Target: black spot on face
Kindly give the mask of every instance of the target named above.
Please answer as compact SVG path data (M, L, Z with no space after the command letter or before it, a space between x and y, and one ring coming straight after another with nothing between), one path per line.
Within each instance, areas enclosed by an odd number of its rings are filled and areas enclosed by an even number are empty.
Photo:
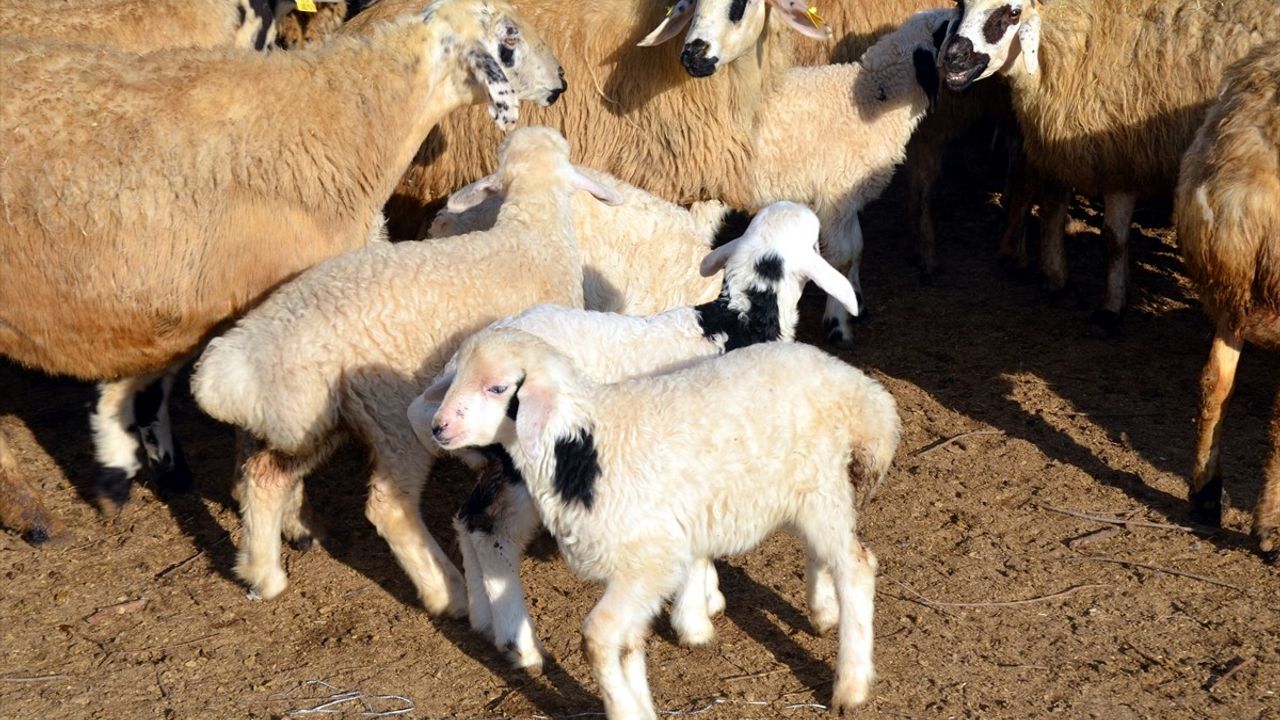
M748 0L733 0L728 11L728 17L731 22L735 24L740 23L744 15Z
M1004 5L990 13L983 25L983 36L987 43L994 44L1001 40L1011 26L1018 19L1010 5Z
M502 64L507 67L513 67L515 62L514 53L514 49L504 44L499 47L499 58Z
M703 39L695 39L684 46L681 55L681 63L692 77L705 77L713 74L717 67L719 56L706 57L710 46Z
M519 408L519 401L518 394L524 381L524 376L516 382L506 409L506 416L513 421L516 419Z
M564 437L557 439L554 450L555 458L555 467L553 479L553 488L565 504L578 503L590 511L593 501L594 487L601 474L601 470L593 435L588 429L583 429L580 435L573 437Z
M722 216L712 242L712 249L717 248L743 235L751 222L753 215L737 209L728 209Z
M727 282L719 297L713 301L695 307L704 338L714 341L717 336L725 336L724 348L726 352L758 343L775 341L781 336L781 332L776 293L772 287L764 289L752 288L744 291L750 305L744 312L729 307L729 291Z
M771 252L757 259L754 269L756 274L763 279L775 283L783 278L783 263L781 258L773 252Z

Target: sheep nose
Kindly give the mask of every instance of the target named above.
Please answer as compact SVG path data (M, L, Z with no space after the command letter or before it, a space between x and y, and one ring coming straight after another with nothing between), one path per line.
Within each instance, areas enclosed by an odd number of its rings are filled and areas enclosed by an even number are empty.
M432 427L432 434L438 441L448 428L448 422L434 424Z
M711 75L717 70L718 56L707 57L709 46L705 40L695 39L685 45L681 54L681 63L692 77L705 77Z
M970 69L974 61L973 52L974 48L971 40L961 36L953 36L947 47L943 57L945 70L956 72L961 72Z

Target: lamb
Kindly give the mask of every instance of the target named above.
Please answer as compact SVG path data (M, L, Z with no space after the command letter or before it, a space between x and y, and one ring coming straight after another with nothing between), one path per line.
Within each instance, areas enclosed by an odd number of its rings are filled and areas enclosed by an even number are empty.
M567 354L584 375L598 382L613 382L631 377L663 373L728 350L760 342L793 340L801 288L810 279L857 311L853 287L817 253L818 219L809 209L795 203L779 202L762 209L742 236L712 251L701 263L700 272L708 277L724 271L723 291L715 301L671 310L648 318L541 305L489 327L512 327L531 333ZM539 667L542 655L524 601L518 573L519 559L540 524L525 488L505 458L499 458L496 467L482 480L455 519L468 585L469 614L473 628L490 636L518 667ZM715 634L709 619L724 606L712 565L703 561L673 607L672 623L684 643L694 645L709 642ZM433 450L431 419L452 378L453 359L441 374L409 407L409 420L423 445ZM830 598L829 581L821 595Z
M1129 270L1127 239L1131 217L1138 196L1172 191L1177 179L1179 161L1202 121L1226 66L1245 55L1262 38L1280 38L1280 14L1274 0L1083 0L1042 4L1035 0L971 0L962 5L962 16L950 35L942 58L948 85L957 90L999 72L1007 78L1030 164L1060 185L1057 210L1046 219L1040 259L1051 289L1061 289L1067 281L1062 246L1067 189L1105 198L1103 237L1109 254L1104 300L1090 322L1105 333L1116 332L1126 300Z
M0 304L7 314L0 326L0 353L47 372L98 380L147 376L180 363L198 348L218 324L251 306L278 284L324 258L383 237L382 206L422 139L439 119L460 106L487 101L494 120L506 127L516 120L515 98L552 103L564 89L559 66L536 33L500 0L440 0L421 12L369 28L367 36L335 39L322 47L267 55L226 51L174 51L146 56L12 39L0 61L7 89L13 90L0 113L0 142L9 154L0 170L0 250L6 282L0 284ZM105 505L123 504L136 463L137 441L121 429L121 420L133 411L131 396L127 401L99 403L100 426L116 428L99 446L99 461L108 468L96 485ZM315 107L326 108L325 142L307 143ZM510 55L514 65L500 65L496 57ZM282 100L263 105L263 95Z
M455 377L435 417L434 437L444 450L500 444L526 483L533 502L575 574L606 584L604 595L583 623L584 651L599 684L608 718L657 718L645 677L643 643L650 621L664 599L688 581L697 560L747 551L780 526L794 528L807 543L810 566L831 572L838 602L839 648L832 706L840 711L866 701L873 675L871 622L876 559L855 537L854 487L873 485L888 471L901 429L893 399L877 382L824 352L802 344L772 343L747 347L665 375L599 385L582 374L566 356L531 334L511 328L496 328L467 339L459 351ZM763 402L771 411L757 412Z
M0 4L0 34L53 42L99 44L127 52L144 53L171 47L214 48L231 46L261 50L267 49L276 41L278 0L60 0L54 2L22 2L3 0Z
M255 596L270 599L286 589L287 579L279 559L282 530L294 540L309 536L310 530L296 514L303 476L327 457L349 434L369 447L373 465L366 514L412 579L427 610L433 614L466 612L465 590L460 575L424 526L418 507L421 488L434 460L415 440L404 413L418 390L438 372L462 338L492 322L541 302L583 307L581 262L569 212L569 193L579 188L608 203L621 201L613 191L576 172L568 160L569 147L562 137L547 128L525 128L509 135L500 151L502 162L493 182L507 197L493 229L430 243L377 244L325 261L279 289L226 333L212 340L200 358L191 380L193 395L207 414L253 434L239 489L243 534L236 570Z
M1216 325L1212 348L1202 376L1202 398L1190 500L1194 520L1217 527L1222 523L1222 483L1219 441L1223 416L1232 390L1237 363L1245 340L1272 350L1280 350L1280 111L1280 43L1272 42L1256 48L1226 71L1218 101L1213 105L1184 158L1176 194L1175 217L1181 253L1188 272L1198 286L1203 306ZM1263 489L1254 511L1252 530L1261 550L1273 562L1280 562L1280 396L1278 392L1270 427L1270 452Z

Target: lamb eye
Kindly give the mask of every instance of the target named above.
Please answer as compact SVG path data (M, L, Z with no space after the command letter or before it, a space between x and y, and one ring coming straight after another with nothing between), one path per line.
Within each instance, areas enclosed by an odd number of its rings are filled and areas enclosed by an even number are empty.
M1009 12L1010 19L1013 21L1017 21L1020 17L1021 9L1019 8L1012 8Z
M502 395L507 391L508 387L507 385L493 385L488 388L487 391L492 394L497 395Z

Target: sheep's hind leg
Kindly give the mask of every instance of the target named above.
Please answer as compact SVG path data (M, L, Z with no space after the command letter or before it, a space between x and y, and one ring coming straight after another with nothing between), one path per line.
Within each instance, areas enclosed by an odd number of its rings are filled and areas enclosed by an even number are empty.
M1269 433L1270 451L1264 473L1264 482L1261 493L1255 509L1251 533L1258 539L1260 549L1269 562L1280 565L1280 392L1278 392L1274 403Z
M301 484L307 468L315 464L308 458L298 459L260 445L242 465L243 478L238 482L238 496L242 526L242 536L235 569L236 575L249 584L249 599L272 599L285 590L289 581L281 563L283 518L294 487Z
M824 633L837 625L840 611L833 578L830 569L819 560L813 548L809 548L806 558L807 599L811 623L818 634Z
M583 626L583 649L600 689L608 718L612 720L652 720L656 717L649 694L643 655L643 631L661 603L662 592L637 581L615 579L609 583L601 599L587 616Z
M459 538L472 555L475 567L465 567L468 560L464 549L464 567L467 577L472 627L483 622L486 610L492 625L492 638L499 651L504 652L516 667L537 671L542 665L545 651L539 642L527 606L519 573L521 557L542 524L525 485L519 476L510 477L495 460L456 518L454 527L459 527ZM488 601L477 617L477 602ZM470 598L478 590L482 598Z
M1235 374L1243 344L1242 336L1219 323L1211 348L1210 354L1201 376L1201 401L1195 459L1189 498L1193 522L1216 527L1220 526L1222 513L1222 485L1220 454L1220 441L1222 420L1234 386Z
M90 417L95 457L98 466L95 475L94 490L100 509L109 516L119 512L131 494L133 479L141 466L138 457L139 442L135 432L135 396L138 390L150 382L150 375L99 383L97 401Z
M1104 225L1102 233L1107 246L1107 281L1102 305L1090 318L1090 325L1106 336L1112 336L1118 331L1121 315L1126 305L1130 271L1128 240L1130 225L1136 202L1136 196L1130 193L1114 193L1104 196Z
M144 449L153 469L153 481L158 494L165 498L192 493L195 489L191 474L180 445L175 441L170 412L172 389L180 367L174 367L157 379L148 384L137 393L134 403L137 429Z
M833 230L825 235L826 244L824 254L830 263L837 268L847 266L846 275L855 292L860 318L866 318L867 312L860 282L860 264L863 247L863 239L859 220L856 212L842 213L833 224ZM851 318L846 308L833 297L827 297L823 325L828 342L840 348L847 349L852 347Z
M712 613L711 604L713 592L720 597L720 610L723 610L723 596L719 594L715 571L711 562L706 559L699 559L691 563L688 574L685 578L672 603L670 622L682 645L689 646L707 645L714 640L715 630L711 621Z

